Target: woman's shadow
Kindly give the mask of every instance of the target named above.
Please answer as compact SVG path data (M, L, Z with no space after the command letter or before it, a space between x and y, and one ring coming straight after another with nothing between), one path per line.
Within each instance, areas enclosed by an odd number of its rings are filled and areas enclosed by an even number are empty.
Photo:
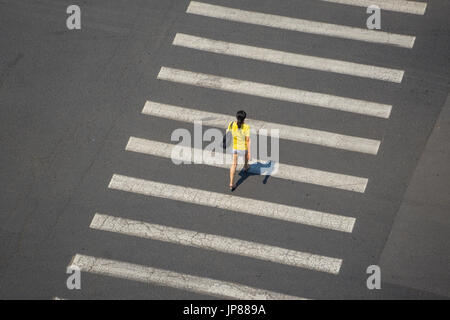
M266 163L258 162L250 164L250 166L248 170L246 172L243 168L239 173L240 179L236 182L236 186L235 189L241 184L248 178L251 176L261 175L265 175L265 177L262 184L266 184L270 176L275 170L275 163L271 161L269 161Z

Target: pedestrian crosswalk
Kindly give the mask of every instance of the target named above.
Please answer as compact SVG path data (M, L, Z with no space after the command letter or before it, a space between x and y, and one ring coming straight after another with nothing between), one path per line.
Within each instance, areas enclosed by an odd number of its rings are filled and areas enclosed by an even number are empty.
M340 4L362 7L366 8L372 5L376 5L381 9L390 11L406 13L420 15L424 15L426 10L427 4L424 2L413 1L397 0L394 1L390 0L318 0L322 1Z
M162 67L158 75L158 79L218 90L240 93L271 99L309 105L312 106L354 113L359 114L383 118L389 118L392 106L385 104L337 96L328 94L288 88L265 84L213 75L182 70L172 68Z
M333 188L358 192L364 192L369 179L359 177L335 173L298 166L289 165L277 163L266 167L266 162L257 159L249 162L251 166L249 170L250 174L268 175L277 178L323 186ZM196 151L194 148L173 145L165 143L144 139L134 137L130 137L125 150L181 161L188 160L192 163L209 165L228 169L232 162L232 155L204 150L199 150L202 156L198 158L194 156ZM182 155L191 155L187 159Z
M403 77L404 71L396 69L373 66L333 59L324 58L305 55L251 46L221 41L179 33L177 33L173 41L173 45L204 51L250 59L296 67L335 73L366 78L391 82L400 83Z
M257 243L198 232L138 221L105 215L96 213L92 221L90 227L94 229L124 234L132 236L156 240L187 246L191 246L199 248L239 255L267 261L320 271L334 274L338 273L342 263L341 259L333 258L266 245Z
M72 260L70 265L75 265L79 267L81 271L91 273L118 278L142 282L148 284L152 284L170 287L227 299L243 299L266 300L302 300L302 298L259 289L243 285L185 274L146 266L139 265L118 261L77 254Z
M380 146L380 140L357 137L300 127L291 126L250 119L246 119L247 123L251 124L251 128L259 133L264 129L269 137L273 129L279 129L279 138L289 140L333 148L369 154L376 155ZM191 108L184 108L172 105L164 104L151 101L147 101L144 106L142 113L147 115L179 121L193 123L196 121L201 121L203 125L214 127L222 128L230 122L235 120L234 116L222 114L202 111Z
M412 48L415 40L414 36L405 35L345 26L327 23L294 18L252 11L243 10L222 6L209 4L195 1L191 1L186 13L237 22L282 29L330 37L334 37L396 46L407 48Z
M296 223L327 229L351 233L355 223L355 218L295 207L258 200L218 193L197 189L179 186L114 174L108 188L129 192L179 201L215 208L219 208L227 210Z
M244 217L249 220L266 219L269 229L271 223L282 223L305 229L319 237L324 234L338 235L344 239L351 236L359 221L353 211L348 213L338 209L287 204L285 200L267 201L255 194L244 197L234 193L214 192L191 181L186 184L181 175L176 182L168 183L159 177L143 177L120 174L123 170L114 167L107 192L117 192L127 197L134 194L148 201L158 200L187 204L213 212L220 210L224 215L224 221L233 217ZM336 253L305 251L302 243L288 249L268 238L262 241L223 234L200 232L192 226L172 227L170 223L154 223L151 217L138 220L97 210L90 224L91 232L100 231L111 234L169 243L176 246L197 248L211 254L218 253L253 259L258 263L267 262L272 265L281 265L316 272L322 276L339 277L345 258L349 255L344 247ZM369 101L341 95L327 93L327 87L316 91L305 90L295 82L290 88L271 83L248 81L253 77L234 78L215 73L198 72L192 66L172 67L163 64L155 78L161 80L160 85L169 87L178 84L188 88L195 86L213 93L220 91L226 95L250 95L276 102L276 112L282 112L285 103L295 103L299 111L306 108L327 113L332 110L337 114L354 114L377 123L387 123L395 106L386 101ZM304 71L332 73L336 76L356 77L360 81L381 81L386 86L396 86L403 81L405 71L393 66L382 66L381 61L360 63L350 55L344 59L335 59L329 53L317 56L301 52L277 50L272 46L255 46L233 38L233 34L227 36L225 40L192 32L186 33L178 26L171 44L188 52L209 52L208 56L221 62L226 55L250 64L258 61L291 68L299 73ZM208 18L210 23L219 19L238 26L250 24L264 32L268 28L304 33L319 37L329 37L382 45L375 48L381 52L388 45L412 50L416 37L412 35L372 30L303 19L294 13L290 17L269 13L268 6L247 10L190 0L185 12L186 16ZM305 299L292 292L288 294L261 289L264 285L253 286L206 277L193 272L184 273L116 260L76 253L70 264L79 267L82 272L135 281L157 286L164 286L206 295L230 299ZM273 176L280 184L291 184L290 189L304 183L306 189L313 185L327 194L335 191L334 195L350 194L355 198L362 197L368 192L369 178L355 174L344 174L330 168L310 168L286 151L289 160L273 163L261 158L251 160L249 174ZM384 136L367 137L360 133L352 135L329 131L298 126L264 121L251 117L246 120L255 135L274 136L273 131L277 129L279 138L298 144L311 144L328 152L343 151L347 155L362 155L376 162ZM231 154L217 150L213 151L167 143L168 137L155 140L131 135L125 147L127 157L134 153L140 162L147 164L158 158L163 166L176 166L175 160L192 162L188 169L196 173L204 165L225 175L223 169L228 169L232 159ZM141 112L145 119L163 118L177 125L200 123L205 126L223 129L235 119L233 115L217 112L205 97L201 97L202 108L191 102L174 104L148 95ZM366 7L372 5L400 14L424 15L428 4L421 2L398 0L316 0L321 6L332 5ZM272 1L275 10L278 2Z

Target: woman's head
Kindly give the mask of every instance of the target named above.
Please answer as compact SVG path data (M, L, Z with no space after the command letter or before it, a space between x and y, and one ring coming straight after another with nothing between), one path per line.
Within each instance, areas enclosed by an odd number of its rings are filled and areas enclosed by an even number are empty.
M241 128L242 124L243 124L246 117L246 112L242 110L241 110L239 111L238 111L236 115L237 123L238 128Z

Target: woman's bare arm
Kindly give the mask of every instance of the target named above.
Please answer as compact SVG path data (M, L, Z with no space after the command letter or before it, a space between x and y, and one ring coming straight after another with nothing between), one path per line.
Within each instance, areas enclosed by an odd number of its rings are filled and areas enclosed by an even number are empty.
M245 140L247 147L247 159L250 160L250 148L251 144L250 141L250 137L246 137Z

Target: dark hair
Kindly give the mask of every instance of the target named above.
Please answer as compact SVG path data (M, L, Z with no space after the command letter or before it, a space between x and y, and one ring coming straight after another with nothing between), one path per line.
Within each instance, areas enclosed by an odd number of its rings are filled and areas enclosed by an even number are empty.
M238 111L236 115L237 121L237 125L240 130L241 128L241 127L246 117L246 112L242 110L241 110L239 111Z

